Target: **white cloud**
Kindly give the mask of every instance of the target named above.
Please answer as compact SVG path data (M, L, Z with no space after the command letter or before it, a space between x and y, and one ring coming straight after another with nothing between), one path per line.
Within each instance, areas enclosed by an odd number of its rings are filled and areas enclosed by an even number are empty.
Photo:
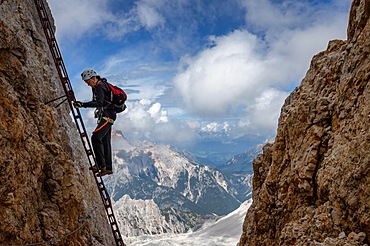
M229 123L228 122L224 122L220 124L221 123L216 122L212 122L207 124L203 127L201 127L201 130L205 132L211 133L224 132L228 132L230 129Z
M163 141L167 143L176 144L182 143L183 144L190 143L195 137L194 133L185 121L181 121L174 119L167 118L167 111L161 107L161 104L157 102L154 103L147 99L134 102L127 102L128 110L123 113L119 114L115 123L114 128L123 132L125 136L132 141L137 140L147 140L155 142L159 141Z
M162 110L161 108L161 104L157 102L157 103L152 104L148 111L153 118L157 118L156 121L156 123L164 122L164 123L168 122L167 111Z
M202 10L205 5L202 1L137 0L125 5L126 9L111 9L113 0L49 0L54 15L57 22L57 36L64 41L79 41L73 61L87 57L88 62L99 63L97 69L112 82L117 82L133 90L129 95L128 110L121 115L114 125L133 137L144 137L154 141L158 139L165 141L192 141L196 130L222 131L227 126L231 131L236 121L239 132L275 130L278 116L284 100L291 90L300 83L314 54L325 49L329 40L336 38L345 39L349 2L352 0L333 0L327 6L320 2L311 6L305 1L282 0L277 4L269 0L252 1L246 0L238 0L245 12L245 26L235 26L231 32L209 37L211 45L200 51L196 50L202 42L206 45L205 39L199 31L208 28L204 23L210 23L220 17L219 5L209 6L209 12ZM106 37L119 40L127 34L134 32L138 42L118 44L114 51L108 49L109 57L100 54L100 58L90 62L92 54L81 54L80 48L86 51L93 50L104 54L106 47L100 47ZM179 53L182 57L179 73L173 79L178 98L169 94L168 82L173 74L173 66ZM84 100L91 99L91 91L77 75L79 91L76 96ZM214 2L226 6L235 6L224 1ZM163 59L173 59L171 64L163 63ZM231 123L227 123L228 118L239 119ZM150 41L141 39L142 36L149 36ZM179 101L183 101L183 107L179 108ZM219 30L214 28L215 34ZM162 99L168 100L164 104Z
M315 2L285 0L276 2L269 0L252 1L246 0L240 0L242 6L245 8L246 12L245 20L248 27L257 31L264 31L268 32L270 36L280 36L282 30L305 29L310 26L324 25L328 23L342 20L347 21L348 12L351 0L333 0L329 2Z
M228 35L215 39L215 46L205 50L195 57L185 59L182 65L186 69L174 78L174 82L185 103L186 108L191 112L197 113L201 115L213 115L222 114L232 107L240 104L244 104L253 100L253 96L259 88L257 84L262 82L258 76L264 75L264 67L260 65L263 61L262 56L258 51L261 47L257 42L257 38L249 33L240 31L236 31Z
M148 29L150 29L154 27L163 25L165 21L161 14L156 10L156 6L152 5L159 2L160 1L155 2L151 1L142 1L137 4L137 14L139 19L143 26L147 28Z
M247 12L245 17L247 25L253 27L254 29L266 31L267 29L279 31L280 30L284 30L293 26L297 26L304 21L308 21L310 20L302 10L306 7L307 8L311 7L309 4L298 1L289 1L285 0L275 4L270 0L264 0L254 1L242 0L241 3L245 8Z
M56 0L48 0L51 7L52 13L56 20L57 20L56 24L57 36L63 40L66 41L71 39L74 40L89 36L96 35L100 32L100 26L110 18L112 17L108 10L107 6L108 0L62 0L64 1Z
M155 27L164 25L165 19L158 10L163 5L160 0L155 2L143 0L136 2L135 6L129 10L125 9L111 9L112 0L50 0L49 2L53 15L57 21L57 37L64 41L77 41L88 36L88 40L92 37L103 36L113 39L121 38L128 33L138 31L141 27L149 30Z
M276 128L278 121L279 114L284 101L288 95L288 93L271 88L267 88L266 90L262 92L259 96L255 98L255 102L248 110L246 116L241 118L239 126L247 132L251 130L259 129L259 131L272 131ZM250 125L243 125L246 121Z
M182 68L173 81L187 111L204 117L231 116L243 111L239 126L245 129L275 130L277 126L277 120L284 100L291 90L299 84L308 68L311 59L314 54L325 49L329 40L336 38L345 39L346 13L340 12L328 15L321 12L313 13L308 11L315 9L290 1L285 1L280 5L274 5L268 0L261 1L243 1L247 11L247 26L253 30L263 30L265 35L257 36L246 30L238 30L223 36L213 38L214 46L203 50L193 57L185 56L181 65ZM306 16L303 22L302 17Z

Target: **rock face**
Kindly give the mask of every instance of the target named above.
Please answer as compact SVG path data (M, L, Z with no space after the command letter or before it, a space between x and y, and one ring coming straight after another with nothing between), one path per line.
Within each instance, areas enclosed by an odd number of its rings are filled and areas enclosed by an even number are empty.
M0 0L0 169L0 244L33 244L52 241L54 245L113 245L114 241L94 179L88 169L88 164L76 128L69 115L69 105L65 103L56 108L56 103L46 103L64 94L53 60L50 54L34 3L34 1L22 0Z
M254 160L253 203L246 216L239 245L362 245L370 242L370 106L370 41L370 0L354 0L351 7L347 37L346 41L335 40L329 42L328 49L313 57L310 68L300 86L294 90L286 100L281 112L276 139L273 145L269 144L264 147L263 153Z

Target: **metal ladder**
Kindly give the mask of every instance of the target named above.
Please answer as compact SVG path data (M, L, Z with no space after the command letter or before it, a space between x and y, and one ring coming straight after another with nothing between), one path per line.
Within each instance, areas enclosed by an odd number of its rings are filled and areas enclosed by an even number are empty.
M47 12L45 8L44 0L34 0L43 29L51 52L66 96L72 112L73 113L73 117L80 135L85 151L87 155L90 166L91 167L96 164L96 160L93 152L91 146L81 115L79 109L74 109L72 102L76 100L74 95L70 81L68 76L67 71L62 58L61 53L54 34ZM93 175L99 190L100 195L102 199L104 206L113 234L116 244L120 246L125 246L121 235L118 226L113 210L111 200L108 193L101 176L93 172Z

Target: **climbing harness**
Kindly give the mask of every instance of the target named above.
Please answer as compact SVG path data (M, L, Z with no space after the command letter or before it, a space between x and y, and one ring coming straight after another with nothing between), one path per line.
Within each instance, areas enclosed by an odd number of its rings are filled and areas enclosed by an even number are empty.
M114 122L114 120L109 118L108 116L108 118L104 116L104 117L101 118L106 121L98 128L93 131L93 133L95 133L102 129L103 128L109 123L113 124Z
M54 32L45 7L44 0L34 0L36 7L45 35L47 41L56 66L62 85L70 107L71 111L73 117L80 135L90 166L91 167L96 165L96 161L87 132L80 113L79 109L75 109L72 102L76 101L68 75L55 37ZM123 246L125 245L119 230L117 221L114 214L110 197L101 176L93 172L93 175L99 190L104 206L113 234L113 236L117 246Z
M109 118L110 117L106 117L104 116L101 118L107 121L112 124L114 123L114 120Z

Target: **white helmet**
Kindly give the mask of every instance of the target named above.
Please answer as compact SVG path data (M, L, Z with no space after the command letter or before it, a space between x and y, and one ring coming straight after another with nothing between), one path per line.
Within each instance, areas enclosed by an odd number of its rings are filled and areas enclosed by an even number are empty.
M87 80L92 78L93 77L97 76L97 74L93 69L89 68L85 69L81 74L82 80Z

